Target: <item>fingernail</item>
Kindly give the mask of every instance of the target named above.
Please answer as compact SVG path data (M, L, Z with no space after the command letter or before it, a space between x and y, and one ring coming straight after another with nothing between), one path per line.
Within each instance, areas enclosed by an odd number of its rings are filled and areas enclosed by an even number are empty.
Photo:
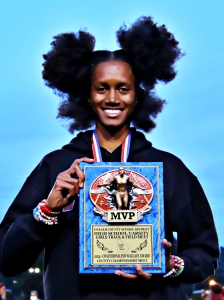
M115 275L116 275L120 276L120 274L121 276L120 271L115 271Z
M138 271L142 268L141 267L138 263L136 266L136 270Z

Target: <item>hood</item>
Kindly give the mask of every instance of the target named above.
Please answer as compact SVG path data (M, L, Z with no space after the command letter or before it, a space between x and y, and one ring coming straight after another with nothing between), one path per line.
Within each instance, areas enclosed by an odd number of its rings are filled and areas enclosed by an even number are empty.
M78 135L70 141L70 143L63 146L62 149L66 149L82 153L82 156L92 157L91 139L93 130L89 130L87 131L78 133ZM137 132L135 128L131 128L132 134L131 147L130 151L130 155L139 153L140 152L152 147L152 143L146 140L144 134L138 131Z
M132 139L131 144L130 155L140 153L140 152L150 148L152 147L152 143L146 139L145 135L141 132L137 131L136 130L135 128L131 128L132 134Z
M72 139L69 143L63 146L62 149L65 149L77 152L81 152L83 158L84 156L91 157L92 157L92 149L91 144L92 130L89 130L84 132L79 132L76 137Z

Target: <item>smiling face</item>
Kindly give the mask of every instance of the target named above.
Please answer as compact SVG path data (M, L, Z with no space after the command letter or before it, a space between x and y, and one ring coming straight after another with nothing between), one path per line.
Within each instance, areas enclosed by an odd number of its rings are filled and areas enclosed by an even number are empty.
M131 68L128 63L121 61L108 61L106 62L102 62L97 65L93 73L89 103L92 107L97 117L96 120L96 125L98 128L102 126L105 128L125 128L123 127L129 128L130 121L130 117L136 105L135 80Z

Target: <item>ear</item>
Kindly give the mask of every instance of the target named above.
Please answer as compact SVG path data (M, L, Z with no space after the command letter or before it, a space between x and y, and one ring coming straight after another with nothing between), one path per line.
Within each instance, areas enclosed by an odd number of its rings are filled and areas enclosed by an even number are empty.
M92 104L90 98L87 99L89 105L92 106Z

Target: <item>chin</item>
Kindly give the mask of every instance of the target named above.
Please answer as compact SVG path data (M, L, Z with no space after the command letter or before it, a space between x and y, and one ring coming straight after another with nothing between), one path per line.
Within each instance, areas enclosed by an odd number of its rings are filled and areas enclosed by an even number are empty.
M119 120L113 119L108 119L110 120L105 120L102 122L103 121L99 122L103 125L101 126L108 127L116 127L121 128L125 126L129 126L130 122L126 120L123 121L123 122Z
M117 132L123 128L125 127L129 127L130 126L129 122L128 124L126 123L124 124L102 124L103 127L108 131L112 131Z

